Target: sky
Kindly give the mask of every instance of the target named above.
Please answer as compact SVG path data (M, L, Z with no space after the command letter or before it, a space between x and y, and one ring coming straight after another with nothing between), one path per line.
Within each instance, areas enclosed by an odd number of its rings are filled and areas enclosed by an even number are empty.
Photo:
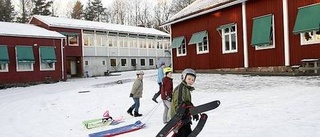
M164 125L162 121L162 115L164 107L162 103L155 104L151 99L154 94L158 90L157 77L157 70L144 70L143 91L139 113L144 115L141 117L133 117L126 114L126 110L132 105L133 101L129 96L133 81L136 78L135 71L119 72L117 76L109 76L86 78L75 78L62 82L47 84L42 84L25 87L17 87L0 90L0 115L2 124L0 126L1 131L0 136L21 137L51 137L55 136L64 137L88 137L89 134L112 129L134 123L135 121L140 120L147 126L139 130L121 135L118 137L151 137L156 135ZM320 76L260 76L221 74L198 74L194 85L195 89L192 93L192 101L195 106L215 100L220 100L221 104L218 108L204 113L208 115L207 122L198 137L311 137L320 136ZM96 128L88 130L82 125L82 121L102 117L107 109L113 118L124 117L124 122L117 125L113 125ZM173 73L174 88L180 83L180 73ZM123 81L123 84L115 84L119 80ZM196 122L193 121L192 129Z

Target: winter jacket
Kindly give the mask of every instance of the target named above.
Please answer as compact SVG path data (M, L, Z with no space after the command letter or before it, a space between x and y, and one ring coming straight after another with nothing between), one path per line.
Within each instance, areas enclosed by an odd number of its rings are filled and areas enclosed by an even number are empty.
M133 98L141 98L142 97L143 89L143 83L141 79L137 78L134 82L132 87L131 94L133 94Z
M162 83L162 79L164 78L163 68L161 67L159 68L158 69L158 73L157 77L158 75L157 81L158 83Z
M176 113L176 111L177 111L179 107L182 102L188 102L192 103L191 100L191 91L195 90L194 89L194 87L187 85L188 84L184 81L183 81L176 87L175 88L173 92L171 107L171 111L170 113L172 118ZM181 97L181 101L179 105L178 99L180 95ZM179 88L181 91L181 95L179 93Z
M172 98L172 94L173 86L172 78L168 77L164 77L162 81L161 94L161 99L166 100L167 100L167 97Z

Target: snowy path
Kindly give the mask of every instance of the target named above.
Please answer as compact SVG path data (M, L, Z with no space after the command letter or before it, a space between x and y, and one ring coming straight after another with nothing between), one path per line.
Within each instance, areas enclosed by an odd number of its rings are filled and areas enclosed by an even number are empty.
M193 93L193 103L197 105L214 100L221 100L221 106L215 110L207 112L209 118L205 127L199 136L204 137L278 137L282 136L299 137L311 137L320 136L320 77L268 77L233 75L203 74L199 74L194 85L196 89ZM127 115L126 111L133 101L128 96L132 85L132 81L135 77L134 72L124 72L119 76L102 77L79 79L71 79L65 82L61 82L52 84L44 84L27 87L23 87L0 90L0 116L3 122L0 126L0 137L10 136L11 137L52 137L56 136L63 137L85 137L91 133L109 129L133 123L142 118L134 118ZM158 107L153 114L148 115L153 117L143 117L143 121L147 123L147 127L141 130L122 135L123 137L154 136L163 127L162 120L163 104L156 104L150 99L158 88L156 81L156 70L147 70L144 81L144 93L141 102L140 112L143 114L148 114L153 108ZM125 122L115 126L110 126L87 130L81 124L82 121L94 118L101 117L106 110L110 111L111 116L116 117L121 116L125 116ZM174 87L179 83L180 74L174 74ZM123 84L114 84L119 80L125 80ZM79 93L79 91L91 91L86 93Z

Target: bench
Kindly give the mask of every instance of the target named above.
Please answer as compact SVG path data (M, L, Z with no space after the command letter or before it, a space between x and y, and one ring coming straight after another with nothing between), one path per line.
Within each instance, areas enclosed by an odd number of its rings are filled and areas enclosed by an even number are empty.
M301 71L305 73L316 73L320 72L320 66L319 68L320 64L319 59L302 59L301 62L301 66L299 67L299 71Z

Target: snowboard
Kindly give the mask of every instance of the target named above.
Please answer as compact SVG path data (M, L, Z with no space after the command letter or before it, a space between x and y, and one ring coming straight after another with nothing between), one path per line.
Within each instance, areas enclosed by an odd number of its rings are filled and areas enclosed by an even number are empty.
M221 101L217 100L215 101L214 101L197 106L189 108L184 104L181 105L178 109L176 115L174 115L171 119L160 131L156 136L157 137L165 137L171 132L174 130L178 130L180 128L184 121L182 119L187 116L190 115L194 115L211 110L216 108L219 107ZM202 116L202 120L198 122L201 122L199 126L197 124L195 132L199 132L201 131L205 123L205 122L203 123L204 119L206 122L207 117L206 115ZM198 131L196 130L201 129L200 131ZM193 133L196 134L200 134L198 133ZM204 117L206 118L203 118Z

